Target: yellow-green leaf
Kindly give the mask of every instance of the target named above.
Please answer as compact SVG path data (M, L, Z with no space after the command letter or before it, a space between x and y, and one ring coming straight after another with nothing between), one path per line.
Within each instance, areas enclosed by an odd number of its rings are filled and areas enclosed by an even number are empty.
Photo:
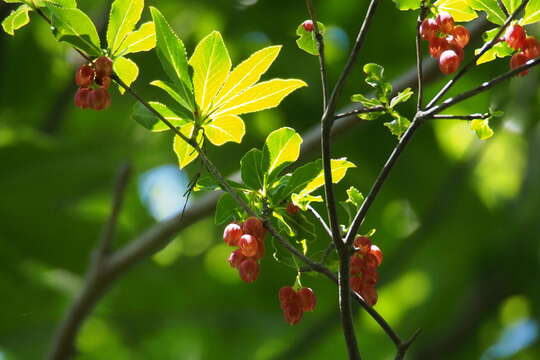
M492 129L490 128L489 123L489 119L485 119L481 120L472 120L471 123L471 129L475 131L480 140L484 140L488 139L493 136L494 133Z
M231 61L227 49L219 32L215 31L202 40L197 46L189 62L194 71L193 76L193 82L196 102L204 115L210 107L215 96L225 81L229 73L231 66Z
M12 11L2 22L2 27L6 33L13 36L14 35L14 31L19 29L23 27L28 24L30 20L28 14L31 9L28 5L24 4Z
M211 120L208 124L203 125L204 133L210 142L215 145L218 146L222 145L227 142L232 142L241 143L242 139L245 134L245 126L243 120L239 117L235 115L225 115Z
M116 0L112 3L106 37L108 46L111 53L114 54L122 47L127 35L133 30L140 18L144 7L144 0Z
M470 7L478 11L484 11L488 20L493 23L498 25L502 25L505 21L506 17L504 13L498 4L497 0L468 0Z
M285 97L298 88L308 85L303 81L295 79L274 79L269 81L263 82L253 86L227 102L223 104L221 108L217 111L216 116L228 114L233 114L237 115L259 111L271 108L278 106Z
M297 160L300 153L300 147L303 140L299 134L294 129L286 127L284 127L274 131L267 137L263 152L263 168L267 174L271 175L275 170L287 165Z
M467 22L475 19L478 15L469 5L469 1L465 0L438 0L434 4L439 11L446 11L451 14L455 21L460 22Z
M198 154L196 150L179 136L175 135L173 147L178 159L179 164L180 168L183 168L189 164L197 158ZM191 139L193 133L194 127L194 123L192 122L185 125L180 128L180 132L187 137ZM197 143L202 145L203 137L200 132L197 136Z
M218 106L224 102L237 95L257 82L268 69L277 57L281 49L281 46L270 46L254 53L247 59L237 66L235 68L229 75L225 83L216 97L215 106Z
M349 161L344 158L339 159L332 159L331 161L332 179L333 183L337 183L343 179L348 169L356 167L353 163ZM303 189L300 193L300 195L304 194L308 194L314 191L320 187L324 185L324 171L322 170L320 174Z
M114 60L113 67L114 71L126 85L130 86L137 78L139 73L139 69L135 62L129 59L122 57L120 57ZM124 94L125 90L121 87L119 87L120 94Z
M530 0L526 7L524 16L520 23L523 25L531 24L540 21L540 0Z
M141 25L139 29L135 31L128 34L124 41L122 46L117 52L122 56L132 53L140 52L144 51L148 51L152 49L156 46L156 39L155 26L154 22L150 21L145 23Z
M133 108L132 117L143 126L151 131L156 132L171 130L161 119L148 109L141 103L137 102ZM189 122L190 120L181 109L170 108L162 103L151 101L150 100L149 105L174 126L179 127Z

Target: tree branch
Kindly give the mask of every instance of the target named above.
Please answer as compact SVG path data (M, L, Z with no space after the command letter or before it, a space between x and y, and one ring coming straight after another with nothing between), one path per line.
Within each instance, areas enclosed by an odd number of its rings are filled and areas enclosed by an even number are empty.
M362 114L371 113L385 110L385 106L374 106L376 107L364 108L364 107L350 111L342 113L340 113L334 116L334 120L340 119L345 117L354 116Z
M322 217L317 211L318 210L314 209L311 205L308 205L308 209L312 214L319 222L329 236L331 238L332 238L332 234L331 230Z
M492 116L490 113L486 113L482 114L478 113L477 114L463 115L450 115L448 114L434 115L430 118L433 119L440 119L459 120L471 120L486 119Z
M325 110L327 105L328 97L328 88L329 90L327 71L325 61L325 49L324 40L319 28L315 11L313 5L312 0L305 0L307 11L308 9L309 16L312 21L314 25L314 30L315 38L317 42L318 50L318 56L320 69L323 104L323 113Z

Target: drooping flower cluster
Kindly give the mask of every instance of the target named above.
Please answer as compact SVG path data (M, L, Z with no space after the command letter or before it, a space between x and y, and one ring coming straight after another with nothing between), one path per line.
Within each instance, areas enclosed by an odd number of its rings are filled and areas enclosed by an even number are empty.
M297 292L291 286L284 286L279 291L279 301L284 315L285 321L291 325L298 323L301 319L305 311L314 311L316 304L316 298L314 293L311 288L302 287Z
M103 56L96 59L93 64L88 64L80 66L77 70L75 78L75 82L79 88L75 95L74 101L76 106L83 109L90 108L96 110L102 110L111 105L110 96L108 90L111 82L112 68L112 61L108 58Z
M470 41L470 33L466 28L460 25L456 26L453 17L447 12L444 11L439 13L435 19L431 18L424 19L420 27L420 34L423 39L429 42L429 50L430 54L433 58L438 59L439 64L439 68L442 73L447 75L455 72L464 58L464 49Z
M378 297L375 286L378 280L378 275L377 268L382 263L383 255L381 250L375 244L374 246L369 238L364 236L360 236L355 239L354 244L355 252L350 259L350 283L351 289L361 295L368 304L372 306L376 304Z
M259 274L259 261L263 258L265 251L264 242L264 238L266 234L266 230L262 222L257 217L249 217L242 223L231 223L225 228L223 236L224 241L230 246L237 247L230 255L228 260L231 266L238 270L240 277L244 282L249 283L254 282L257 278Z
M501 41L506 41L511 48L518 51L511 57L510 64L510 68L513 69L525 64L529 60L537 58L540 54L540 44L536 38L532 36L527 36L524 28L517 24L515 24L508 27ZM519 73L520 76L524 76L528 74L529 70L526 70Z

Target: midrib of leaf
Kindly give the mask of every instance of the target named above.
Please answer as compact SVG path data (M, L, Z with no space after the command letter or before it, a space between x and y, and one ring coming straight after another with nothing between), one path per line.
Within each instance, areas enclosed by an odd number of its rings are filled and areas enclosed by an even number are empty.
M485 8L481 10L483 10L487 12L487 13L491 13L497 18L504 23L505 19L500 17L500 16L497 12L497 11L492 9L481 0L475 0L479 2L478 3L482 4Z
M213 123L210 123L204 126L210 127L219 131L227 135L231 138L234 138L234 135L231 133L227 131L223 128L213 125Z
M129 1L129 6L125 13L125 15L122 19L120 26L118 28L114 37L113 44L110 45L113 46L114 46L118 37L118 35L120 32L120 30L125 22L125 20L130 12L132 5L133 7L134 1ZM120 43L119 43L117 48L112 51L113 55L117 50L119 50L123 42L128 34L125 34L124 37Z
M540 14L540 9L538 10L524 18L523 20L526 22L528 19L533 18L539 14Z
M205 79L203 83L203 86L201 100L201 107L203 111L206 109L205 99L206 95L207 85L211 77L210 75L212 67L212 61L214 54L216 46L216 41L215 36L214 36L212 44L211 53L210 53L208 65L206 69Z
M262 101L267 98L288 90L289 88L294 86L291 86L293 85L287 87L279 89L279 90L262 97L260 97L254 100L242 103L233 107L229 108L225 108L222 112L218 112L215 116L218 116L224 112L228 112L240 107L248 105L252 103ZM236 98L245 92L245 91L240 94L239 94L230 100L231 102ZM252 88L251 86L250 88L246 89L246 91ZM225 106L226 104L222 105Z
M272 54L268 54L268 55L264 57L253 66L251 70L244 75L227 93L222 95L219 100L216 106L218 106L222 104L228 100L227 98L228 94L229 94L239 86L248 76L252 74L257 67L268 58ZM241 94L245 91L249 89L251 87L249 87L237 95L237 96ZM231 76L232 72L228 75ZM256 85L257 84L253 84L252 86ZM225 82L226 83L227 79Z
M154 33L152 34L150 34L143 38L138 41L135 42L131 44L123 51L117 56L119 57L124 56L122 55L129 51L129 49L133 47L151 37L156 36L156 34ZM126 37L127 39L127 36Z

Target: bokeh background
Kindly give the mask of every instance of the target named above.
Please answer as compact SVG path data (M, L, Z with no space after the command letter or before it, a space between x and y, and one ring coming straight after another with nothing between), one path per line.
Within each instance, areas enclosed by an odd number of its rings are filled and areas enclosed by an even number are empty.
M384 251L377 308L405 339L418 327L424 330L411 349L408 359L539 359L540 247L540 181L539 70L533 70L528 77L513 79L496 89L450 109L456 114L486 111L491 106L506 112L492 123L497 135L485 142L478 141L466 122L441 120L423 126L403 155L370 212L363 229L377 228L374 240ZM0 360L43 359L59 320L83 282L90 255L109 212L114 176L121 162L131 161L134 173L120 219L115 248L129 243L137 234L180 211L187 182L199 170L196 164L181 172L176 168L170 133L151 134L129 117L134 99L114 93L112 107L102 112L81 111L72 105L74 72L81 58L53 38L46 24L37 17L13 38L0 33L0 307ZM242 283L226 261L230 249L221 242L222 228L209 216L176 236L167 247L145 260L116 281L82 329L77 342L79 360L186 359L343 359L346 355L339 324L336 289L325 279L307 274L302 282L315 290L319 301L317 309L292 328L283 321L277 297L278 288L294 281L295 271L265 256L260 277L254 284ZM311 85L289 96L280 108L246 116L247 135L243 144L209 149L209 153L224 173L231 174L238 168L240 157L253 146L260 146L268 132L281 126L292 126L301 133L317 125L321 106L317 60L295 47L295 29L306 17L303 2L254 0L163 0L146 2L164 12L191 52L197 41L214 29L222 31L235 64L258 49L274 43L285 47L266 77L300 77ZM340 106L346 106L351 93L368 90L363 80L360 64L373 61L385 66L387 78L394 79L414 67L414 13L399 12L390 0L381 4L357 67L349 80ZM333 157L347 157L358 165L337 188L338 198L345 199L345 189L353 185L366 193L397 140L378 122L362 123L336 138ZM314 2L328 30L328 62L330 79L337 79L368 2L354 0ZM393 344L367 315L359 310L355 316L361 352L368 359L392 359ZM160 95L147 84L163 75L154 52L133 55L142 72L134 87L149 100ZM455 87L454 93L471 88L508 68L508 58L478 67ZM102 27L109 5L108 1L82 0L78 2ZM321 231L319 239L309 246L315 254L329 242ZM4 18L14 6L0 3L0 12ZM443 80L429 84L427 94L434 94ZM313 159L317 154L309 152L301 161ZM414 111L412 100L405 110ZM528 32L539 34L533 25ZM465 55L470 60L473 46ZM143 19L151 18L147 9Z

